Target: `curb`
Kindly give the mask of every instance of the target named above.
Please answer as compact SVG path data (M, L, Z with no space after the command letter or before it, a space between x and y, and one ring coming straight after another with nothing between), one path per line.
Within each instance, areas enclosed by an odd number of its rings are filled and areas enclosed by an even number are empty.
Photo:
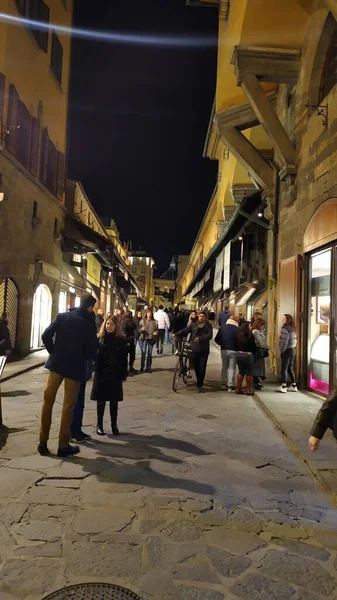
M284 438L286 444L289 449L304 465L309 473L315 480L321 488L329 497L335 506L337 506L337 492L330 486L311 461L307 459L294 440L289 435L275 416L266 405L260 395L255 391L254 397L253 397L257 404L270 420L278 431L279 431Z
M4 377L0 379L0 384L5 382L16 377L41 367L45 365L45 359L44 361L37 363L26 368L18 371L10 375Z

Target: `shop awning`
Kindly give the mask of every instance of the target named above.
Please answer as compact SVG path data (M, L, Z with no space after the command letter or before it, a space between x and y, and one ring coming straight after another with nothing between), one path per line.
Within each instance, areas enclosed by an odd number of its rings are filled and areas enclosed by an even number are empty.
M253 295L256 291L257 287L256 284L244 283L239 289L236 295L235 300L235 306L238 307L242 306L249 301L249 300Z
M40 266L41 264L43 274L53 279L59 280L60 274L60 273L59 269L58 269L52 265L43 261L39 261Z
M248 219L247 215L253 216L258 210L262 202L261 193L262 195L262 190L258 190L256 193L243 199L239 206L238 206L228 224L226 225L222 234L202 264L198 272L184 292L184 296L191 295L191 291L198 287L199 282L203 279L208 271L214 264L217 257L227 244L238 236L249 219ZM264 219L261 219L261 223L265 226L269 222ZM243 212L246 214L241 214Z
M82 277L74 266L72 266L65 262L63 262L62 266L61 281L67 285L71 287L75 287L80 289L84 293L88 288L93 286L87 282L87 280Z
M268 292L265 288L260 286L260 287L256 289L254 293L250 298L248 304L253 305L256 309L258 308L262 310L264 307L268 302Z

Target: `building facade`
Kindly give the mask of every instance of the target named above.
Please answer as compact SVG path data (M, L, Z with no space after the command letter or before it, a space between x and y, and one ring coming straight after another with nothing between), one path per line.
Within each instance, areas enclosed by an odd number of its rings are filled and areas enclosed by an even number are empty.
M13 349L20 354L41 346L41 334L58 310L62 263L61 234L64 224L65 207L64 203L65 169L67 146L68 105L71 44L70 36L52 30L52 22L67 27L72 26L72 1L37 0L33 4L16 0L2 0L2 12L17 18L22 17L45 23L43 29L0 21L0 238L1 242L0 263L0 314L6 314L9 324Z
M148 306L154 304L155 292L154 278L153 274L155 266L154 259L144 250L135 250L129 249L129 261L132 272L140 289L141 297ZM132 307L136 309L136 306Z
M234 200L234 213L203 263L198 258L207 233L200 231L184 276L185 294L198 299L214 271L212 293L221 279L220 291L236 312L240 306L249 318L248 305L260 286L261 296L257 301L265 311L271 348L270 369L276 374L279 369L278 339L283 314L288 313L294 316L298 332L297 368L303 387L326 395L336 384L336 322L337 170L336 163L337 141L336 119L337 77L337 6L335 0L286 0L275 3L259 0L253 3L244 0L239 3L228 3L227 19L219 18L218 70L215 103L206 144L206 155L219 161L220 205L227 206L229 190ZM239 267L241 283L248 288L244 304L234 273ZM244 239L257 227L258 233L253 245ZM204 223L213 209L216 201L214 193ZM230 244L230 260L224 258L224 249ZM242 241L243 251L237 256L237 243ZM246 281L241 277L246 271Z

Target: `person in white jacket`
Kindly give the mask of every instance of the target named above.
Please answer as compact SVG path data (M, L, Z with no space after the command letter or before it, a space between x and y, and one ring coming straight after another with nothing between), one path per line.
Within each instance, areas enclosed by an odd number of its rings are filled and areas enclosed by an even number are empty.
M163 354L163 345L165 337L165 331L170 328L170 322L169 318L167 314L163 309L163 305L160 305L158 311L154 312L154 317L158 324L157 348L157 354Z

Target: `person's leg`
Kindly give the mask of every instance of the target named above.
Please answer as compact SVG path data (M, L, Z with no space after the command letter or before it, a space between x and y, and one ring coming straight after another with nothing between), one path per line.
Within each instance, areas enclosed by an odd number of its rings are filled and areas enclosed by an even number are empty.
M72 423L71 428L71 437L76 439L82 435L83 416L85 404L85 398L86 382L82 382L80 388L76 404L75 405Z
M289 357L288 372L291 383L291 387L293 388L297 388L296 377L295 371L294 368L295 357L295 353L294 353Z
M61 450L69 447L69 444L71 432L71 425L73 417L74 409L78 396L80 388L81 382L69 378L65 378L64 382L64 398L61 418L59 438L59 449Z
M199 366L200 364L199 373L199 385L198 387L202 388L204 382L206 371L209 353L208 352L206 353L202 352L200 357L200 361Z
M228 377L229 357L229 351L227 350L221 350L222 367L221 376L221 382L222 386L227 386L228 382Z
M110 409L111 427L113 435L119 435L118 424L117 426L118 410L118 402L112 402L110 401L109 405Z
M104 428L103 423L105 408L106 402L97 402L97 426L96 431L98 435L104 435Z
M144 340L140 341L139 342L141 353L141 371L143 371L145 367L145 362L146 352L147 342Z
M253 384L253 378L254 360L254 356L252 355L247 355L246 362L246 394L249 395L254 395L254 392L252 384Z
M287 390L288 369L289 365L290 359L289 351L286 350L281 356L281 363L282 361L281 368L281 386L280 390L285 393Z
M135 347L135 342L133 341L129 343L129 348L130 360L129 367L131 371L134 369L135 355L136 352Z
M245 374L245 355L239 353L237 356L237 363L239 371L239 374L237 380L236 393L238 394L242 394L242 387Z
M57 393L61 384L63 380L62 376L54 372L50 372L48 380L47 386L44 393L44 400L41 413L40 438L40 445L47 446L51 426L53 406L56 398Z
M152 358L153 350L154 346L148 343L147 344L147 360L146 369L149 370L151 369L152 363Z
M160 353L163 353L163 348L165 336L165 329L161 329L160 331L159 329L160 346Z
M192 352L191 356L192 362L194 369L196 377L197 382L197 386L199 387L200 373L199 353L200 352Z
M228 371L228 385L229 389L235 389L235 380L236 360L236 352L232 351L229 351L229 357L228 362L229 360Z

